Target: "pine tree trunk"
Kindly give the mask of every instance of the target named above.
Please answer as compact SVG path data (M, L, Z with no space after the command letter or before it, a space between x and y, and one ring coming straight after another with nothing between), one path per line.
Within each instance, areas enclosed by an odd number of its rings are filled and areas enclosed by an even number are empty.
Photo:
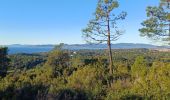
M108 14L107 18L107 22L108 34L108 40L107 44L108 46L109 60L109 72L111 76L113 73L113 61L112 54L111 46L111 42L110 38L111 40L110 33L110 24L109 19L110 21L109 16Z
M109 58L109 73L112 74L113 74L113 67L112 69L113 65L113 61L112 56L111 46L110 39L108 41L108 46Z
M168 40L168 46L170 43L170 18L168 21L168 37L169 35Z
M169 21L169 39L170 37L170 19Z

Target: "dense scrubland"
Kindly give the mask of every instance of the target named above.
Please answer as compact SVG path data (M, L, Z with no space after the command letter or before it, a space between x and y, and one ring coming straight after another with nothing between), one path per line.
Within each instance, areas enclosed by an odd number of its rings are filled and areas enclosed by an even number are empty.
M3 48L1 48L1 65L1 70L5 71L3 74L1 72L0 85L0 99L5 100L17 99L30 100L43 100L47 99L54 100L54 99L61 100L89 100L94 99L98 100L102 99L109 100L124 100L128 99L139 100L148 99L159 100L166 100L170 99L170 62L170 52L162 52L144 49L112 50L114 58L113 61L115 66L114 68L114 72L111 76L108 72L109 70L106 50L86 50L72 51L56 49L51 51L47 53L27 54L19 54L7 55ZM7 67L3 67L4 64Z
M0 99L5 100L170 100L170 52L162 52L154 50L142 49L126 49L112 50L111 48L112 41L116 41L125 31L118 27L121 21L125 19L128 14L124 11L117 15L112 11L120 6L117 0L98 0L97 7L93 19L89 21L87 27L82 30L84 39L89 43L107 43L108 49L104 50L82 50L74 51L61 49L63 44L57 46L51 51L46 53L26 54L18 54L8 55L8 48L0 48ZM140 31L142 37L146 37L165 45L169 45L170 37L170 0L160 0L159 6L148 6L146 10L147 19L141 23L142 27L139 31Z

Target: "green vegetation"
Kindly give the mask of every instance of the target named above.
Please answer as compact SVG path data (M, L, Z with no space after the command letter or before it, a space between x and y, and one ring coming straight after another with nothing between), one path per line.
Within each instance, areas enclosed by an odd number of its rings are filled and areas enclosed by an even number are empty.
M169 35L170 37L170 8L169 4L170 6L170 1L168 0L161 0L160 4L157 8L157 6L148 6L146 10L146 12L148 19L141 23L143 27L144 28L139 29L140 33L141 31L141 36L151 38L152 40L161 41L163 43L167 43L169 44L170 39Z
M111 11L118 7L118 2L115 0L99 0L96 11L95 15L95 19L90 22L87 28L83 31L85 36L101 43L103 41L107 42L108 46L108 50L81 50L77 51L67 50L62 49L63 43L57 46L51 51L46 53L30 54L21 54L7 55L7 48L0 48L0 100L170 100L170 52L161 52L156 50L142 49L135 49L111 50L111 41L117 39L118 36L121 35L116 25L117 20L123 20L127 14L124 12L117 16L111 17ZM161 3L159 7L147 7L147 14L149 19L142 23L143 27L140 31L142 36L146 36L153 39L161 38L161 40L169 42L170 38L170 34L167 30L167 22L170 28L169 12L166 11L169 9L169 1L161 0ZM113 29L115 34L111 34L111 26ZM110 51L109 52L109 58L106 52ZM99 38L95 37L99 35Z
M12 54L14 55L9 55L10 60L11 59L10 63L9 67L10 66L9 68L11 68L8 70L12 69L10 70L14 69L12 70L19 69L29 69L39 65L43 65L45 63L46 59L46 56L48 55L43 54L45 55L41 54L43 55L37 54Z
M115 70L113 66L113 60L111 48L111 43L112 41L116 41L120 36L121 34L122 36L123 31L118 27L119 25L117 24L119 20L124 20L127 14L126 12L122 12L118 15L116 15L113 13L115 9L119 7L119 5L118 1L114 0L99 0L97 6L94 16L95 18L89 21L89 25L88 23L87 28L83 29L83 36L87 42L94 43L92 42L103 43L107 43L108 47L109 65L109 73L112 74L113 74L113 70Z
M108 73L109 69L108 67L107 55L103 56L106 51L104 50L86 50L74 51L60 50L56 49L46 54L31 54L33 55L19 54L17 58L13 55L9 55L11 62L15 61L15 63L25 62L30 61L39 63L39 58L43 59L43 62L34 66L24 66L21 64L22 67L18 67L8 66L8 74L4 77L0 79L0 99L5 100L14 100L18 99L29 100L55 99L60 100L96 100L100 99L113 100L124 100L129 99L136 100L155 100L159 99L162 100L166 100L170 99L170 74L169 70L170 70L169 58L170 54L169 52L162 52L143 49L116 50L113 50L114 62L115 67L116 71L111 75ZM22 57L19 61L14 59ZM14 69L16 71L10 71ZM33 59L35 57L37 59Z
M5 76L7 72L7 68L9 63L9 59L7 57L7 48L5 47L0 47L0 77L4 77Z

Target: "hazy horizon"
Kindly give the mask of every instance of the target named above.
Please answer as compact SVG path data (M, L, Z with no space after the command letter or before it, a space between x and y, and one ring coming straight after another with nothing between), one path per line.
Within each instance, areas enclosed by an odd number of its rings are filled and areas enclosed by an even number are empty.
M54 45L59 45L60 43L56 44L12 44L0 45L1 46L9 46L18 45L25 46L23 45L28 46L26 45L37 46L35 45L40 46L47 45L51 45L56 46ZM123 44L133 44L136 45L134 44L139 45L141 44L142 45L147 45L160 46L169 46L167 45L154 44L144 43L125 43L121 42L123 43L112 43L112 45ZM101 44L97 44L93 43L95 44L81 43L69 44L63 43L66 45L86 45L84 44L91 45L99 45ZM108 45L106 43L102 43L101 45Z

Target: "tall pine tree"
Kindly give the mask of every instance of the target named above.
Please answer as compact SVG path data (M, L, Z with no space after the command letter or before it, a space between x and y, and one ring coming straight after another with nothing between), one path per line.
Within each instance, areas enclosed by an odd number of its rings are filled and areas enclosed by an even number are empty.
M115 15L112 11L119 7L118 1L116 0L99 0L97 6L96 11L94 15L94 19L90 20L88 26L87 24L87 28L83 29L83 35L85 38L87 42L98 43L104 43L106 42L108 46L109 64L110 64L109 68L110 70L110 74L114 73L113 72L113 61L111 47L111 43L112 41L116 41L122 33L123 31L118 28L118 26L117 22L120 20L126 19L125 18L127 14L126 12L122 12L118 15Z

